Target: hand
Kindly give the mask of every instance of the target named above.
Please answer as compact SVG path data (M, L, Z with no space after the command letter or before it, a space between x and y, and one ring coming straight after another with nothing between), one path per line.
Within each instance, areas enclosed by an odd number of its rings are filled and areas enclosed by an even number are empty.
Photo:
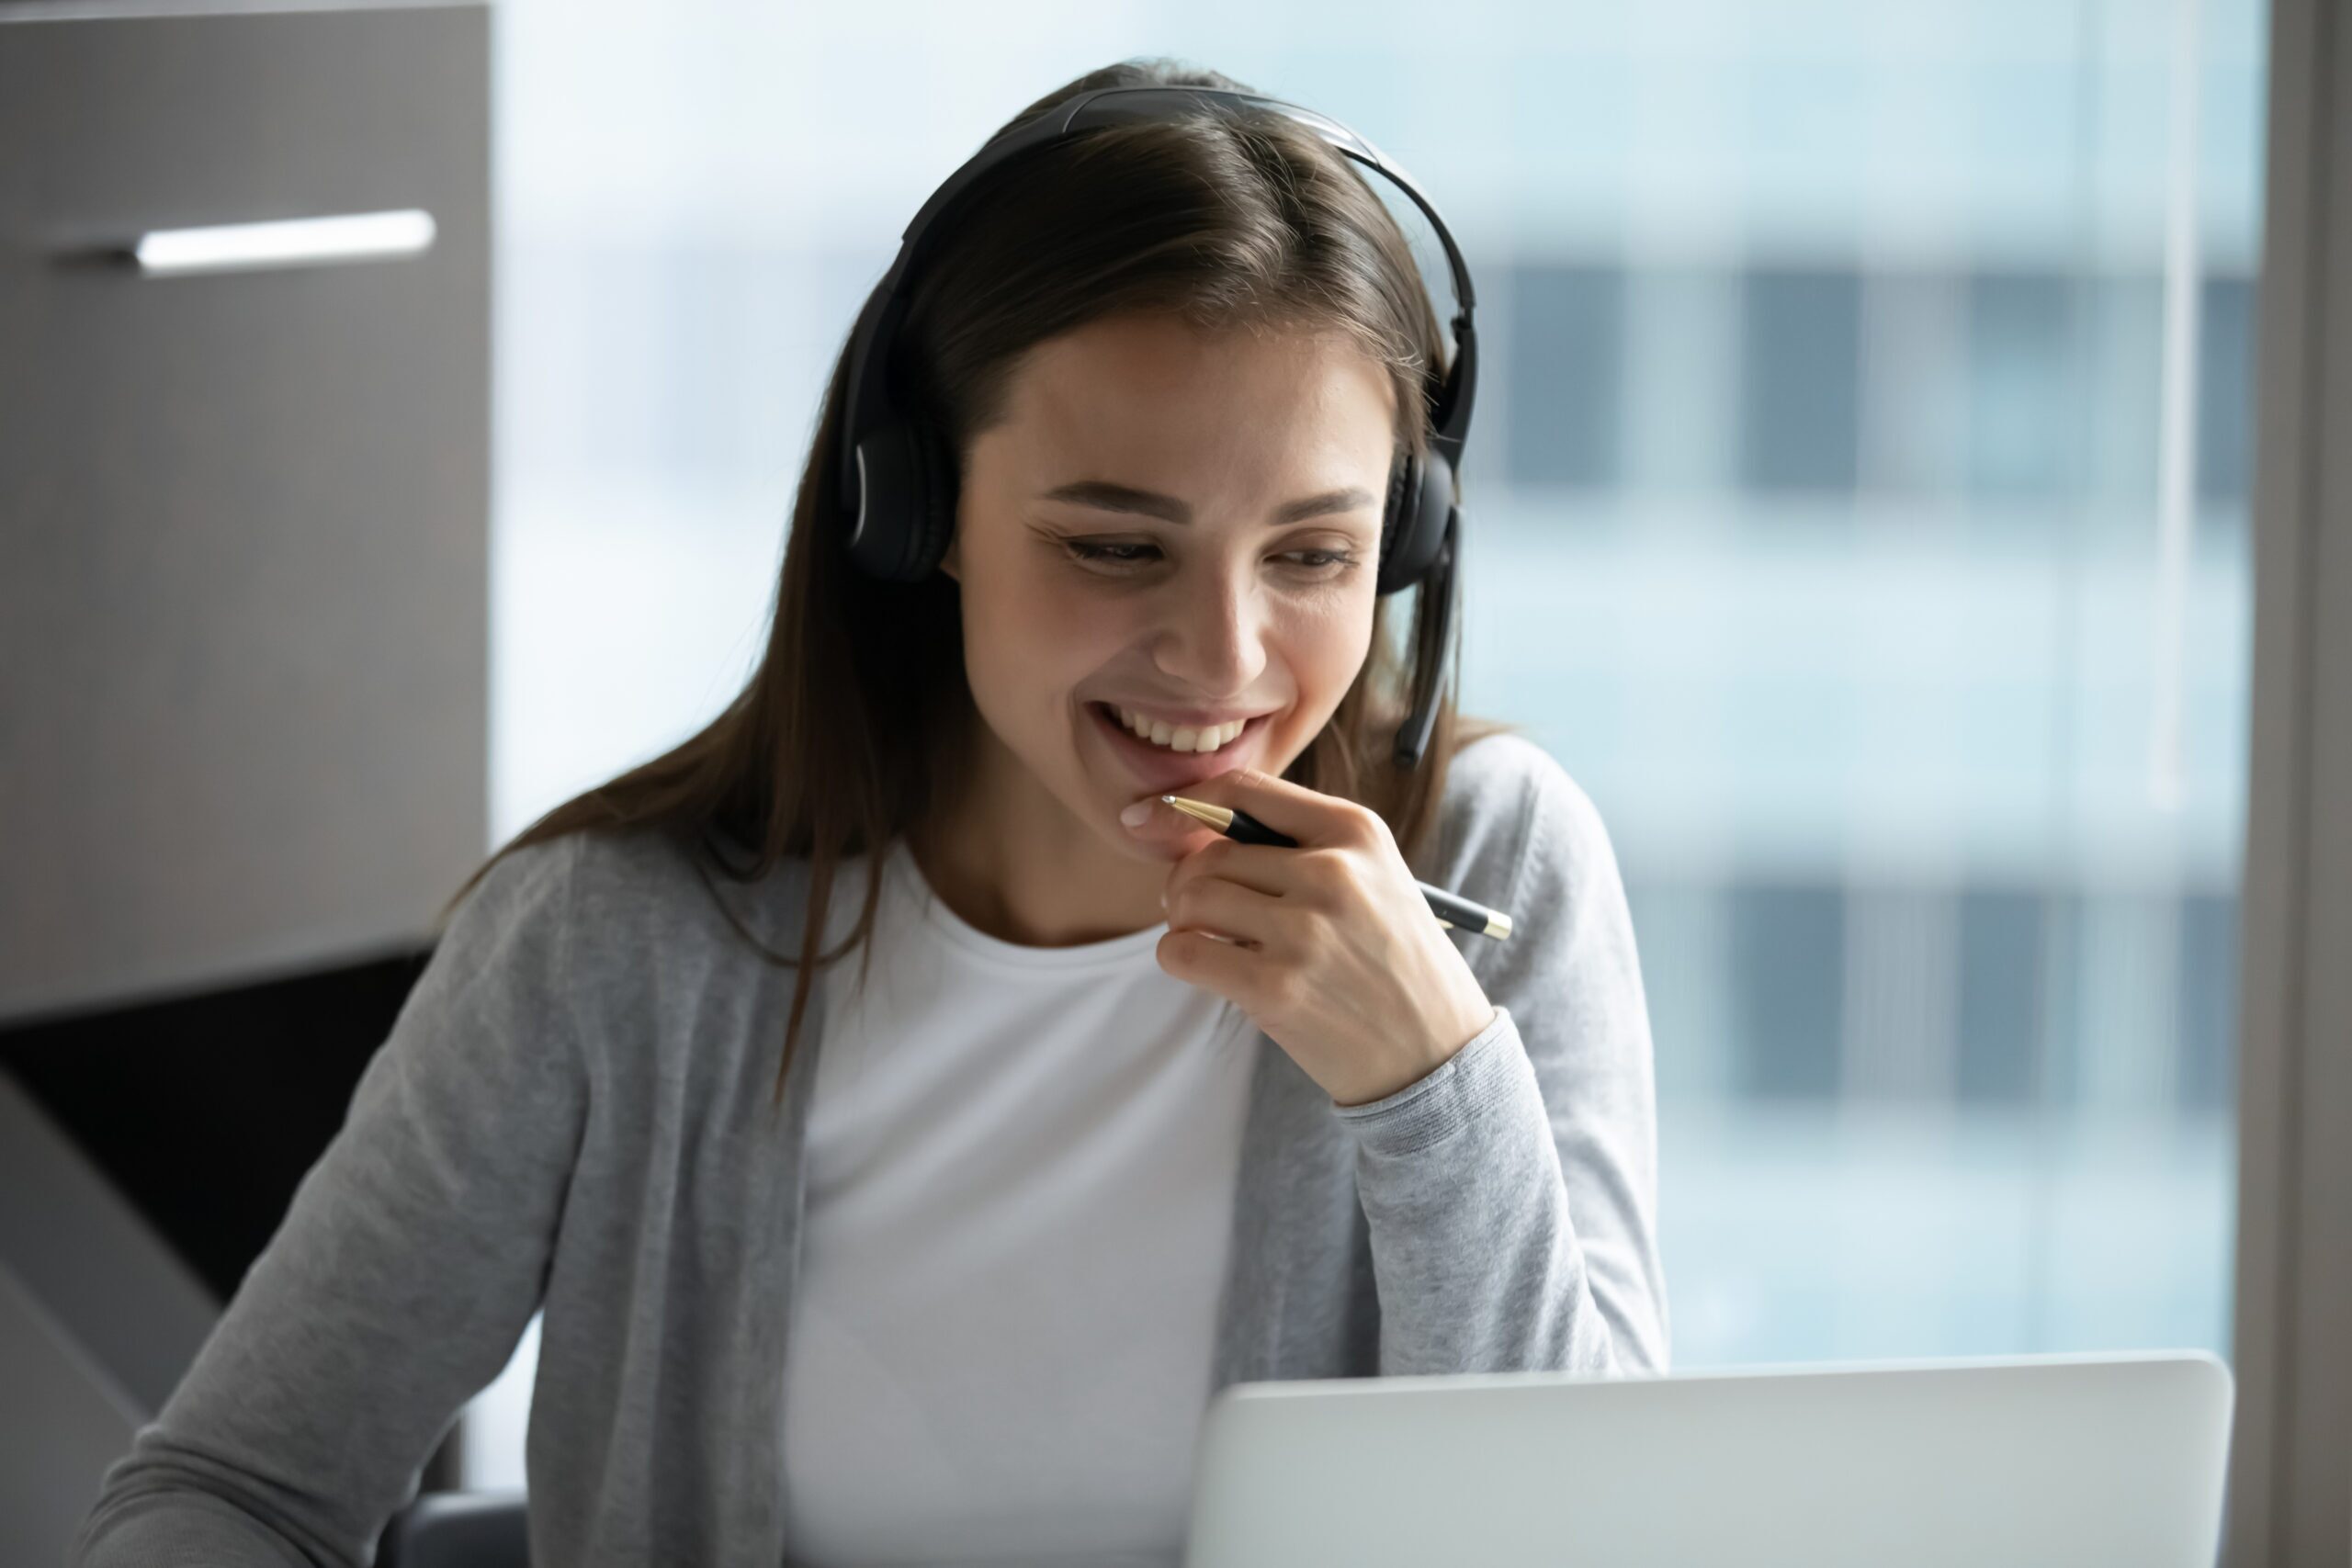
M1424 898L1385 820L1368 807L1243 767L1175 792L1237 809L1298 840L1298 848L1247 844L1227 838L1151 795L1151 815L1131 833L1180 850L1164 892L1170 925L1155 953L1163 971L1232 1000L1340 1105L1355 1105L1386 1097L1434 1070L1491 1023L1496 1010Z

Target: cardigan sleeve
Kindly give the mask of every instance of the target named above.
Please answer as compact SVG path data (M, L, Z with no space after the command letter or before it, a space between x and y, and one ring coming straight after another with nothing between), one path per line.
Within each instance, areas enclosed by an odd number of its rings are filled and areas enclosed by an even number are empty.
M1657 1139L1652 1043L1628 905L1609 837L1593 802L1548 754L1515 735L1480 742L1522 759L1517 831L1488 834L1483 854L1491 874L1465 865L1460 887L1510 886L1497 904L1514 914L1514 933L1500 942L1471 936L1470 961L1497 1012L1485 1029L1432 1072L1380 1100L1333 1109L1355 1137L1358 1193L1367 1216L1381 1314L1380 1369L1383 1375L1549 1370L1604 1375L1665 1371L1669 1357L1665 1288L1656 1234Z
M73 1547L68 1568L305 1568L369 1562L389 1517L416 1495L423 1465L468 1401L504 1368L538 1303L583 1123L588 1089L571 1003L569 912L579 834L510 852L469 891L356 1088L342 1127L299 1184L287 1213L165 1404L107 1471Z

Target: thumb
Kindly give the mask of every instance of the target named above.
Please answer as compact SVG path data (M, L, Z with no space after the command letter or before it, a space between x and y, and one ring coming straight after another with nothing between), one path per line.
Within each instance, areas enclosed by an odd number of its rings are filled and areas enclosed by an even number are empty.
M1179 844L1194 835L1219 837L1210 826L1165 803L1157 793L1137 798L1122 810L1120 820L1130 837L1137 841ZM1188 791L1170 793L1192 794Z

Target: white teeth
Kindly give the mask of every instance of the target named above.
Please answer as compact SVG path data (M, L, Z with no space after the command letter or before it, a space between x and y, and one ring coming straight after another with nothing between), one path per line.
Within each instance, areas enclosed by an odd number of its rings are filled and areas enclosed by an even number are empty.
M1225 725L1202 728L1171 727L1163 722L1151 721L1114 705L1114 711L1123 725L1139 737L1181 752L1206 752L1215 750L1237 738L1247 724L1247 720L1237 720Z

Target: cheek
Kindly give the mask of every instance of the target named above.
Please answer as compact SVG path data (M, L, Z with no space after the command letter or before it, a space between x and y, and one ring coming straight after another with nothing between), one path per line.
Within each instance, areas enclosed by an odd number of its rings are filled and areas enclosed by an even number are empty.
M1352 682L1370 650L1374 601L1369 593L1332 597L1318 604L1303 604L1281 621L1281 645L1303 685L1328 705L1335 705Z
M1007 561L995 563L976 580L967 577L963 600L967 662L976 678L1035 696L1057 698L1062 690L1094 673L1136 636L1136 611L1068 581L1066 575Z

